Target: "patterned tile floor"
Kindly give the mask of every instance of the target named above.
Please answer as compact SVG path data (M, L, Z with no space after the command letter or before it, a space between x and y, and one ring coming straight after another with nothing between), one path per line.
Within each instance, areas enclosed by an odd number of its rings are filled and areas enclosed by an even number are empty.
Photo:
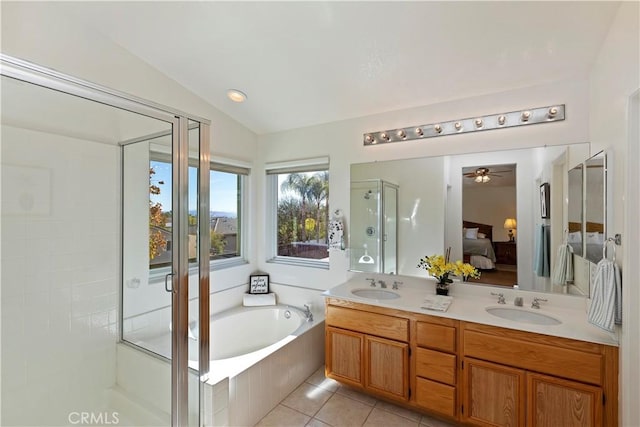
M350 427L371 426L392 427L449 427L454 425L377 399L346 387L333 380L324 377L324 366L312 375L257 424L258 427L274 426L281 427L287 426L314 427L337 427L341 426Z

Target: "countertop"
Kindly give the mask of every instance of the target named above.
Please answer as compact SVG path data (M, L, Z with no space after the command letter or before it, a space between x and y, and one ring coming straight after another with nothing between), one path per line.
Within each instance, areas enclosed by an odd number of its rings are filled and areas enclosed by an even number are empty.
M426 297L435 295L435 280L403 276L369 275L359 275L344 283L324 292L324 297L333 297L359 303L453 319L542 334L614 346L618 346L618 340L616 336L588 323L587 318L587 300L583 297L543 293L495 287L481 286L458 282L451 285L449 294L454 299L446 312L423 309L421 305ZM560 325L541 325L505 319L490 314L485 310L490 307L503 307L545 314L561 321ZM384 280L387 284L386 290L400 294L399 298L383 300L359 297L350 292L357 289L381 289L378 280ZM534 297L544 298L549 301L540 303L540 309L530 309ZM504 294L507 303L502 305L497 304L497 296L491 296L491 292ZM516 307L513 300L517 296L522 297L524 301L523 307ZM376 288L371 287L365 277L374 277L376 281ZM392 289L393 281L401 281L398 291Z

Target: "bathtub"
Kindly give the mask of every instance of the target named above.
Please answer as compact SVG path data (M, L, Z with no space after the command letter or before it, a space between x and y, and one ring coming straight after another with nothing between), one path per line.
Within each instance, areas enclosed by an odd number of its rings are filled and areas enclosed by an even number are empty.
M215 315L211 317L210 328L210 356L211 362L220 361L231 358L242 358L254 354L269 353L273 351L302 334L312 326L314 322L307 322L304 314L299 308L283 305L251 307L237 307ZM190 360L194 360L197 353L198 343L196 339L199 335L198 326L193 322L190 326Z
M279 305L259 307L237 307L211 316L210 329L210 370L204 390L205 418L208 425L253 426L301 383L324 364L324 320L321 313L314 313L315 321L307 322L301 309L290 306ZM135 381L135 394L147 401L156 402L163 400L164 395L148 399L159 391L170 390L170 364L156 359L157 363L152 363L149 355L124 345L120 352L127 357L118 366L118 375L124 383L129 383L128 378L156 378L168 383L163 387L150 387L148 381ZM161 337L138 337L136 344L159 354L170 356L168 331ZM199 332L196 323L191 323L189 331L189 366L197 371L198 342L196 338ZM158 375L158 362L166 367L166 374ZM190 385L197 384L195 374L192 370ZM168 402L161 409L170 412ZM137 363L130 358L144 358Z

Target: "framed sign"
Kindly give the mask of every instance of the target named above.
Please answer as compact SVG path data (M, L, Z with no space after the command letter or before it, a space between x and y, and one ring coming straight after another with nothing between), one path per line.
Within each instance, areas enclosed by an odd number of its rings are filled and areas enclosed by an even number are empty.
M540 192L541 214L542 219L550 219L550 187L549 183L543 183L540 187Z
M250 279L249 294L269 294L269 275L265 274L260 275L251 275Z

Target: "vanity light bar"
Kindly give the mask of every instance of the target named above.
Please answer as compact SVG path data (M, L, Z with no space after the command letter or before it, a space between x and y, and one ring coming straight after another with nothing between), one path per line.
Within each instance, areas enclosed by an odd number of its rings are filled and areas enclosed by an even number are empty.
M565 104L556 105L524 110L456 120L384 131L365 133L362 138L365 146L420 139L457 134L536 124L563 121L565 117Z

